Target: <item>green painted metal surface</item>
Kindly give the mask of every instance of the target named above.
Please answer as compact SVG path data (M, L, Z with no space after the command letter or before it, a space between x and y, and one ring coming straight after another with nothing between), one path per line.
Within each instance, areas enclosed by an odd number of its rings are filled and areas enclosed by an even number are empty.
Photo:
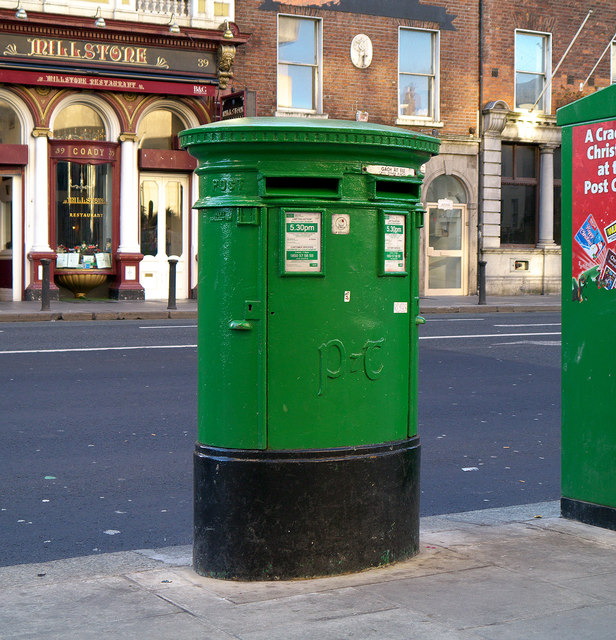
M616 86L612 86L558 110L558 124L562 125L562 368L562 493L565 498L616 508L616 423L612 401L616 394L616 371L614 354L616 350L616 233Z
M180 135L182 145L199 160L199 277L199 442L212 446L249 449L317 449L401 441L417 433L417 346L419 230L424 220L420 205L421 165L438 152L438 140L392 127L342 121L308 121L301 119L263 118L231 120L186 131Z

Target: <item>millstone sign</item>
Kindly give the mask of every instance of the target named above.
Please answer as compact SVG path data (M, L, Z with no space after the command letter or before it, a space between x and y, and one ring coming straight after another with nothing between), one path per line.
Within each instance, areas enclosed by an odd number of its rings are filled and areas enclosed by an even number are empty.
M418 284L419 229L423 224L420 167L438 152L438 140L405 130L359 122L273 118L240 118L188 130L179 135L183 146L198 159L199 193L199 317L198 440L194 457L195 497L194 564L197 573L221 578L274 579L326 575L359 570L414 556L419 544L419 440L417 434L417 370Z
M606 528L616 529L616 425L613 402L616 392L616 227L616 84L559 109L557 121L562 128L562 341L562 493L561 508L563 516Z

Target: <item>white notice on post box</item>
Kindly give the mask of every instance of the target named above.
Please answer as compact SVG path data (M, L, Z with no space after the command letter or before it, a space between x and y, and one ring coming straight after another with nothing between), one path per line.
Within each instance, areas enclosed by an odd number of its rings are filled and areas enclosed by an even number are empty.
M364 165L362 168L363 172L373 175L391 177L413 177L417 174L414 168L385 165Z
M405 215L390 215L386 214L384 218L385 229L384 240L384 273L394 273L405 272Z
M285 272L321 272L321 212L286 212L284 223L284 247L285 255L284 268Z

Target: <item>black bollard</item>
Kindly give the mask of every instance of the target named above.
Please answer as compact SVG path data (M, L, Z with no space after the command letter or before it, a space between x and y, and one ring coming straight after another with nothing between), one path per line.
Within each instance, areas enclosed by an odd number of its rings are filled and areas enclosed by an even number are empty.
M479 261L478 264L479 267L478 272L478 290L479 296L478 305L486 305L486 269L487 261Z
M41 302L41 311L50 311L50 264L51 260L47 258L41 259L42 271L42 279Z
M168 304L167 309L172 310L177 309L176 300L176 268L178 260L177 258L168 258L169 266L169 293Z

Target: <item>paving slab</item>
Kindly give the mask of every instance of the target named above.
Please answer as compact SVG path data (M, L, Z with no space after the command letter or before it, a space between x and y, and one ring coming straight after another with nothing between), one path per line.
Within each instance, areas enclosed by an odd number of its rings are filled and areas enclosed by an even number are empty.
M473 550L465 550L485 563L504 568L517 573L529 579L539 576L553 584L565 584L574 579L597 576L616 571L616 553L613 547L590 541L582 542L578 539L557 532L537 529L529 529L528 534L524 539L507 537L497 541L488 541L484 544L478 543Z
M590 595L576 593L566 588L550 584L539 577L526 577L498 566L488 566L463 572L447 573L360 588L414 611L433 616L434 620L460 631L466 629L509 622L590 605L603 604Z
M415 640L463 640L463 636L457 632L448 628L421 614L401 609L389 609L382 611L335 618L325 618L313 621L309 624L289 624L282 621L272 625L270 629L250 631L237 636L243 640L390 640L394 639Z
M554 638L560 640L577 640L600 639L607 640L615 636L614 625L616 618L616 608L613 604L596 607L582 607L503 624L495 625L482 629L474 629L474 637L489 640L544 640Z
M111 615L116 622L140 620L171 614L179 611L171 604L140 588L122 576L107 576L94 579L71 580L48 585L31 586L26 591L19 587L3 589L3 602L18 602L19 606L7 607L3 605L1 614L3 634L8 629L14 630L12 637L19 638L22 633L26 633L43 638L51 634L61 631L97 628L102 624L107 624Z

